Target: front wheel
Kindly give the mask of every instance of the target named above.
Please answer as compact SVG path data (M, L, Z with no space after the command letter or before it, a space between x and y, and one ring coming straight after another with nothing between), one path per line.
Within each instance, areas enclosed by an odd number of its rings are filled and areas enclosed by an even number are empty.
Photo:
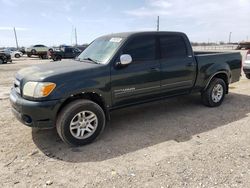
M41 59L47 59L47 55L41 55L41 57L40 55Z
M215 107L219 106L223 102L226 92L226 85L225 81L219 78L214 78L210 83L207 89L203 92L201 96L203 104L210 107Z
M4 64L4 60L0 58L0 64Z
M250 79L250 74L246 74L246 78Z
M55 55L52 59L54 60L52 61L61 61L62 57L61 59L61 56L59 56Z
M103 109L97 104L89 100L77 100L64 107L63 110L59 113L56 124L57 131L62 140L66 143L70 145L76 146L80 146L88 144L94 141L98 137L105 127L106 121L105 115Z

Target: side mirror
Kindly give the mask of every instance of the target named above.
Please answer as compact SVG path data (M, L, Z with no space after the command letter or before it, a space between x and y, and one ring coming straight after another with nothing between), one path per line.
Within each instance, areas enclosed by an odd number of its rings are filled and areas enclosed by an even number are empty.
M127 65L131 63L132 62L132 58L131 55L127 54L124 54L120 56L120 64L123 65Z

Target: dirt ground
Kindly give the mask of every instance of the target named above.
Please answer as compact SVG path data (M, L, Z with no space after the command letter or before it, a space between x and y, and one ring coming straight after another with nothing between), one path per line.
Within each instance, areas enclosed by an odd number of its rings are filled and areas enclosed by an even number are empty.
M243 76L239 82L230 86L230 94L226 96L223 105L217 108L209 108L201 105L199 95L193 95L175 98L120 110L112 113L110 121L101 137L93 143L84 147L72 148L64 144L58 136L55 130L42 130L32 129L21 124L12 116L8 96L15 72L21 68L40 63L51 63L50 60L45 60L21 58L16 60L12 64L0 65L0 187L113 187L157 187L161 188L172 187L250 187L250 81Z

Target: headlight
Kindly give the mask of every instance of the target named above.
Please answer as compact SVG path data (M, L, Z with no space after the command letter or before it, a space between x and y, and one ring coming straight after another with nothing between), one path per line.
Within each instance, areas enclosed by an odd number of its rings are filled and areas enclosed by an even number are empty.
M48 96L51 92L55 89L56 85L55 83L47 82L27 82L24 86L23 91L23 95L25 96L37 98L40 98Z

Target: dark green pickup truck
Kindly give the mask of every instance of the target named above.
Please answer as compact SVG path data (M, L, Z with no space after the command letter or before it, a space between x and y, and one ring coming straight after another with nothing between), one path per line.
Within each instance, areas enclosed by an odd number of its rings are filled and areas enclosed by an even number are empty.
M79 55L77 59L58 63L53 63L38 65L20 70L16 75L14 86L11 91L10 98L13 112L18 119L27 126L43 128L56 127L59 134L63 141L72 145L83 145L91 142L101 133L110 117L110 111L120 108L128 106L179 95L188 94L195 92L200 92L202 101L206 106L213 107L219 106L228 92L228 84L239 81L241 73L241 53L196 52L194 53L187 37L184 33L174 32L137 32L135 33L120 33L103 36L95 40Z

